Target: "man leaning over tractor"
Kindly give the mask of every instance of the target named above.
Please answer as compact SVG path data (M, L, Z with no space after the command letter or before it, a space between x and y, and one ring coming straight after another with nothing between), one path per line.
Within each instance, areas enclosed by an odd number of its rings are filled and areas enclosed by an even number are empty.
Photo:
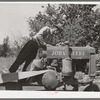
M24 46L20 52L14 63L11 65L10 70L9 68L10 73L15 72L16 72L16 71L21 64L25 62L25 64L23 68L23 71L26 71L27 68L30 63L34 60L35 63L40 62L38 61L42 62L45 57L41 57L41 59L35 60L34 59L36 58L39 48L42 48L44 52L45 55L47 49L47 45L46 41L49 41L53 34L57 33L61 31L62 31L61 24L57 24L59 25L55 25L53 26L55 27L51 28L47 26L44 27L40 29L40 31L31 39L33 40L29 40ZM43 66L41 66L41 64L40 65L41 69L40 67L41 70Z

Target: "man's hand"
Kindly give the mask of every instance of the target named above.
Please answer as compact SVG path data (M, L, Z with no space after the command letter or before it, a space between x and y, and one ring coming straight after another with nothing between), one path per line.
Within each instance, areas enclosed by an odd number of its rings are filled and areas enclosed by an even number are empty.
M47 69L56 70L56 68L55 67L47 66L46 67Z
M47 57L47 51L43 50L42 53L42 57L45 58Z
M47 47L53 46L50 44L46 44Z

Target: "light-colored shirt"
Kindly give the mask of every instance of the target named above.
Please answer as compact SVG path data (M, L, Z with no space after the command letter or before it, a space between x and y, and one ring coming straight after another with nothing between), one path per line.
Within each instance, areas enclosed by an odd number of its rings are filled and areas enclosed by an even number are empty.
M47 26L46 26L42 28L41 29L33 38L35 38L37 41L39 46L44 45L46 45L45 39L48 39L46 38L50 39L48 38L52 32L51 28Z

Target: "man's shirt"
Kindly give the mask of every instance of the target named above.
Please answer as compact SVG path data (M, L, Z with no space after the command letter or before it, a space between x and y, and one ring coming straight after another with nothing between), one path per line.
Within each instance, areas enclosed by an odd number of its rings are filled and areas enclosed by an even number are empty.
M39 46L41 46L46 45L45 39L46 41L47 37L49 39L51 37L49 37L52 32L52 30L47 26L43 27L34 37L37 41Z

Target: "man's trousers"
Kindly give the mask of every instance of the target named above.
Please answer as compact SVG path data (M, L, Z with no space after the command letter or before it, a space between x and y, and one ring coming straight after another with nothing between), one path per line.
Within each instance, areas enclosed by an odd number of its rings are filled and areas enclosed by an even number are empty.
M11 72L16 72L16 71L21 64L25 62L25 64L23 68L23 71L27 71L26 70L28 66L36 57L38 49L38 44L36 40L34 39L29 41L28 41L22 49L19 54L15 61L11 66L9 70Z

